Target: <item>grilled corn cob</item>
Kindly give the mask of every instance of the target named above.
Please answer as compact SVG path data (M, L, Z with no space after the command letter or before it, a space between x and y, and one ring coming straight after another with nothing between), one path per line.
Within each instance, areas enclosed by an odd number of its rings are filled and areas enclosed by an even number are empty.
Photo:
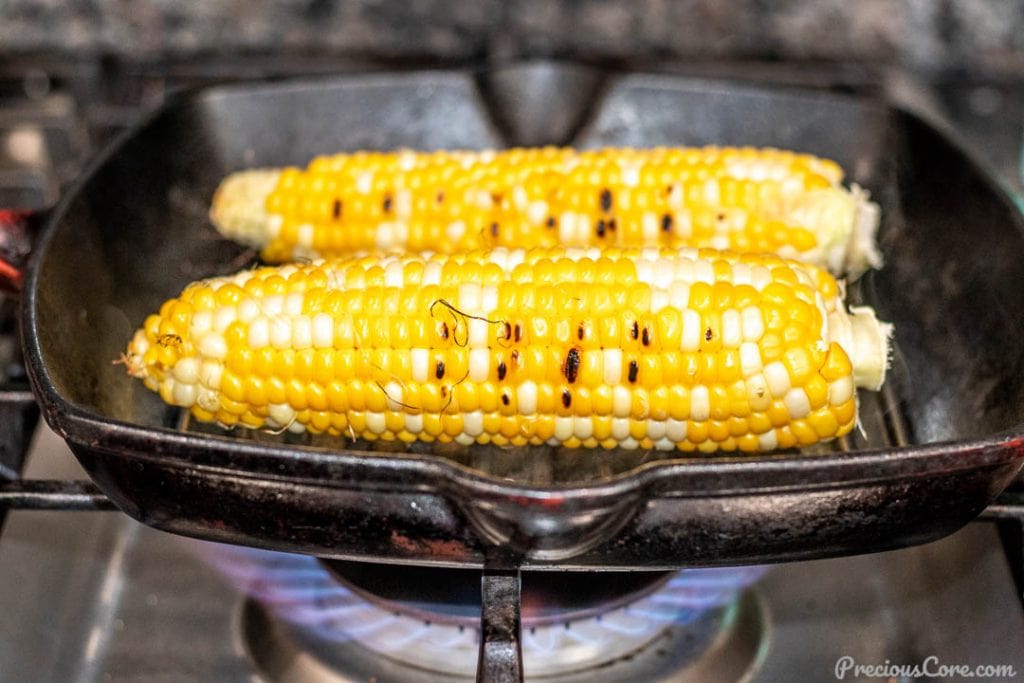
M453 252L498 246L689 246L775 253L853 276L881 262L874 245L878 209L859 188L843 189L841 169L832 161L775 149L707 148L609 149L585 151L553 147L476 152L361 152L316 158L304 171L296 168L252 170L228 176L216 193L210 216L222 234L260 249L264 261L275 262L352 254L370 249Z
M129 343L124 360L130 373L170 404L187 407L198 420L262 429L322 432L355 438L606 447L753 451L807 445L848 433L856 423L856 386L878 389L884 379L890 330L868 307L845 310L836 280L820 268L769 256L705 250L650 248L497 248L467 254L344 259L263 268L194 283L148 318Z

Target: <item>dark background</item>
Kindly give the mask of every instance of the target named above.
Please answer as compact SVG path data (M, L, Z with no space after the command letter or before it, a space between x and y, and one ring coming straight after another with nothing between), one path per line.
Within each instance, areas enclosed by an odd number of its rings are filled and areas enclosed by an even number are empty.
M626 60L722 59L844 61L895 65L926 73L964 72L992 77L1015 77L1024 73L1024 3L1013 0L820 0L816 2L753 0L724 1L716 0L559 0L476 0L412 0L404 3L381 0L212 0L205 2L179 2L171 0L0 0L0 55L24 55L36 53L125 57L135 60L260 53L333 55L346 60L365 57L402 60L467 61L529 57L569 57L603 61Z

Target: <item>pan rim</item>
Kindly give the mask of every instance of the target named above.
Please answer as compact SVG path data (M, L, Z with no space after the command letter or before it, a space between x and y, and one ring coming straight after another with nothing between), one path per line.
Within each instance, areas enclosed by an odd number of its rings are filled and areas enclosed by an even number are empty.
M536 501L556 499L566 502L607 499L675 483L657 497L723 497L785 491L829 490L975 471L1002 466L1017 459L1024 466L1024 425L974 439L949 440L891 448L864 449L847 453L814 454L798 453L675 458L645 463L605 479L546 486L512 482L437 455L340 449L335 451L313 446L278 444L149 426L104 417L67 402L55 390L53 408L44 411L44 418L57 433L70 442L133 460L155 462L168 467L216 470L233 477L313 483L327 487L342 487L353 484L347 477L320 477L273 472L277 466L318 465L347 469L388 470L394 475L377 483L359 482L359 488L373 487L394 490L434 490L441 488L427 482L439 481L490 497ZM708 477L730 477L739 485L710 491L693 485ZM230 463L231 459L260 461L267 466L259 471ZM143 454L140 449L159 443L160 451L179 451L182 455L165 453ZM765 483L765 476L793 478L793 482ZM402 475L441 475L411 480ZM742 485L752 478L759 481L758 486ZM812 481L802 475L818 474Z

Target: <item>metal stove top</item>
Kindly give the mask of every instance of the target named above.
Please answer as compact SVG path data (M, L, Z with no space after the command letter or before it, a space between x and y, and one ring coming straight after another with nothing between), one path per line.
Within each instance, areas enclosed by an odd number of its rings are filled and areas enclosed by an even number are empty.
M268 618L248 603L246 596L202 559L206 543L151 530L116 512L81 512L11 512L0 545L0 681L80 682L158 680L268 681L332 680L330 664L298 654L279 623L254 623ZM830 680L841 656L861 664L921 664L932 655L945 665L1011 665L1024 676L1024 614L995 527L976 523L942 541L916 548L871 555L777 566L744 597L727 634L743 652L758 652L744 670L752 681ZM347 661L353 668L334 680L425 681L446 679L421 672L415 675L388 661L372 657L353 643L342 643L330 659ZM668 660L679 644L668 635L645 657L627 659L585 677L591 682L626 680L694 680L656 667L648 660ZM47 478L84 476L65 444L47 429L38 430L26 476ZM280 652L253 651L244 634L267 647L283 648Z

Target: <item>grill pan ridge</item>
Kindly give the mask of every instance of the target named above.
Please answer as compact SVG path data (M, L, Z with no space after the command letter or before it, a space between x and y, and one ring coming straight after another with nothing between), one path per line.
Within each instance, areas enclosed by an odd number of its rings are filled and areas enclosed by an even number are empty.
M1010 200L955 144L913 115L873 98L651 74L609 75L596 100L580 102L582 125L571 142L581 147L727 144L781 146L834 158L882 204L884 268L861 279L850 294L897 324L891 381L882 393L860 392L862 432L815 452L681 458L661 453L534 448L513 452L487 447L372 450L369 444L230 433L191 424L111 363L143 316L191 280L231 270L242 250L217 238L205 218L209 197L225 172L258 165L302 164L317 153L364 148L482 148L514 144L488 110L475 73L413 72L212 88L180 94L126 135L93 166L52 216L32 258L23 299L23 336L30 376L48 422L64 437L96 483L128 514L154 527L191 536L338 558L453 566L509 565L527 568L656 569L793 560L894 548L940 538L974 518L1016 474L1024 457L1024 290L1024 228Z

